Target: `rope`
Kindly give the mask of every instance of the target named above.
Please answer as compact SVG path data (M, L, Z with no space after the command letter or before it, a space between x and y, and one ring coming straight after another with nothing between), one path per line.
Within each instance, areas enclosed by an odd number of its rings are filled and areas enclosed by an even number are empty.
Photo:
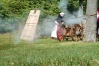
M90 18L88 17L98 15L96 13L94 14L89 14L91 15L86 14L85 16L82 16L74 18L68 18L66 19L71 19L82 18L82 17L85 18Z
M90 15L86 14L86 18L85 16L86 22L90 16L96 16L98 14L92 14Z

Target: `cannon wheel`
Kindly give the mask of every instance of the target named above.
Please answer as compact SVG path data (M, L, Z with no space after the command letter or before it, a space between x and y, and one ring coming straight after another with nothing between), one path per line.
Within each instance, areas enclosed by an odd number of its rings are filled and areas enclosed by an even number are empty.
M62 41L63 40L62 31L62 27L60 25L59 28L57 32L57 37L59 41Z

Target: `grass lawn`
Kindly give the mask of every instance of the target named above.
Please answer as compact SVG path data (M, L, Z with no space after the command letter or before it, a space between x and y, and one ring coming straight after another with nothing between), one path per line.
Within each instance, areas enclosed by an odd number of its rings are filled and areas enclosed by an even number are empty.
M87 42L78 41L80 42L67 41L63 41L61 42L55 39L46 38L42 39L40 39L36 41L29 43L25 41L21 41L17 44L12 42L15 42L13 41L14 39L9 36L11 35L7 34L0 34L0 66L99 66L99 42L93 42L95 43Z

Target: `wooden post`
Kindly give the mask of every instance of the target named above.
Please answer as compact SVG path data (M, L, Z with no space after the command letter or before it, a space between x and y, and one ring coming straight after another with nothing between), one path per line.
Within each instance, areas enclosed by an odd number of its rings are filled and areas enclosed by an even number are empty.
M37 25L40 13L40 10L36 10L35 12L35 10L31 10L26 23L21 36L20 39L29 41L33 41L36 30Z

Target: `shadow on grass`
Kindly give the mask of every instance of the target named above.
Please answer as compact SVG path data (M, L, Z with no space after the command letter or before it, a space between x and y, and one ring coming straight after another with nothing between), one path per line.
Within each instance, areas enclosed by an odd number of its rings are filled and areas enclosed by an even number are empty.
M11 48L15 48L16 47L12 44L3 44L5 45L0 45L0 52L2 50L6 50Z

